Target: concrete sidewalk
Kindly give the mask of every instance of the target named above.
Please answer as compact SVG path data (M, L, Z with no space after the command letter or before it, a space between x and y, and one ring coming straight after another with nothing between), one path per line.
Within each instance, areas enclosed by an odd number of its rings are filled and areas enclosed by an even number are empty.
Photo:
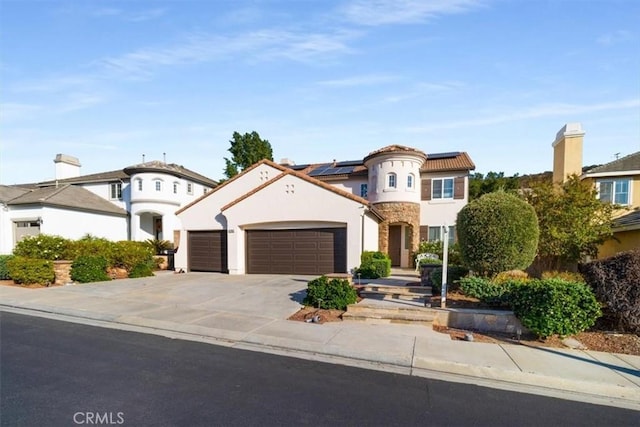
M206 273L175 274L165 273L155 277L40 289L0 286L0 310L39 316L99 326L149 333L295 357L452 381L640 410L640 357L579 350L542 348L511 344L492 344L449 340L448 335L435 332L429 327L409 325L380 325L352 322L313 324L285 320L299 309L309 277L247 275L235 276Z

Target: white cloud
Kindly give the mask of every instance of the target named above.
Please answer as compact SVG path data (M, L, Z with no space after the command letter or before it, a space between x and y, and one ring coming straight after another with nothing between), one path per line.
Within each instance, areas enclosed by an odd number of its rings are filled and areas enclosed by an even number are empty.
M523 110L472 119L439 123L430 125L410 127L403 129L411 133L422 133L448 129L462 129L470 127L483 126L535 118L554 116L566 117L602 111L631 109L640 107L640 99L625 100L610 102L587 105L577 104L546 104Z
M99 63L111 71L137 78L149 76L157 67L170 66L208 62L238 54L244 57L271 60L275 58L287 58L291 60L304 62L309 60L328 55L346 53L351 50L345 43L357 33L340 31L329 33L319 33L295 32L283 30L261 30L234 36L222 36L203 33L191 35L182 42L169 47L145 48L116 57L102 59Z
M343 12L347 20L362 25L372 26L390 24L409 24L423 22L438 16L461 13L478 8L483 3L479 0L366 0L354 0L344 8Z

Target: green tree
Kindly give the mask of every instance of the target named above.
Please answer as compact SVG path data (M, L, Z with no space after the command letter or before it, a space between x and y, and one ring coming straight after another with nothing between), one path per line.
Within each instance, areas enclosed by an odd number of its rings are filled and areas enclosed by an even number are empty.
M272 147L268 140L262 140L257 132L253 131L249 133L242 135L237 132L233 132L233 139L229 141L231 145L228 150L232 155L231 159L224 158L226 164L224 172L227 178L231 178L244 169L263 159L273 160Z
M524 198L534 208L538 218L540 231L540 237L538 245L538 262L543 270L556 270L561 269L563 265L580 261L586 256L596 256L598 246L612 236L612 214L615 207L609 203L603 203L598 199L596 190L591 182L583 181L576 175L572 175L562 186L548 182L542 182L534 183L528 192L524 192Z
M492 275L503 271L527 268L535 258L539 232L538 223L534 209L518 196L501 191L486 194L466 205L458 214L456 223L461 257L463 264L478 273L485 275Z
M486 176L481 173L474 173L469 179L469 200L474 200L485 194L501 190L507 191L512 190L516 190L520 188L519 178L517 174L511 177L505 177L503 172L488 172Z

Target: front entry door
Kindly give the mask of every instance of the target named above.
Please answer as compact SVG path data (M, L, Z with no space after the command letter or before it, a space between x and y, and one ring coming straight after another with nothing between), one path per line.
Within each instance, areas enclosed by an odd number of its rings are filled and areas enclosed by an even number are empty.
M401 264L401 249L402 225L390 225L389 228L389 256L391 259L391 265L398 268Z

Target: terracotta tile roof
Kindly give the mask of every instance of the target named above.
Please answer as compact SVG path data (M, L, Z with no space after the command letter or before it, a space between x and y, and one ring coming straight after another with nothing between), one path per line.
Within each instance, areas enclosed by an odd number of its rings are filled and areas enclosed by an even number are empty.
M615 160L609 163L596 167L585 172L584 175L587 176L594 174L613 173L629 171L640 171L640 151Z
M420 150L411 147L395 144L393 144L372 152L367 155L364 159L364 162L371 158L377 155L387 153L395 153L406 152L419 155L425 158L428 156Z
M454 152L450 153L443 153L427 154L427 159L420 171L427 172L452 171L473 170L475 169L475 165L469 156L466 152Z
M11 200L7 204L11 206L20 205L39 205L52 206L64 208L126 216L127 212L123 209L91 192L81 187L69 184L67 184L57 187L50 187L40 188L29 191L18 197Z
M241 171L238 175L237 175L225 181L218 185L210 191L189 203L175 212L176 216L202 200L216 193L219 189L223 188L230 183L238 179L252 170L263 164L271 166L283 172L289 169L288 168L267 159L264 159Z

